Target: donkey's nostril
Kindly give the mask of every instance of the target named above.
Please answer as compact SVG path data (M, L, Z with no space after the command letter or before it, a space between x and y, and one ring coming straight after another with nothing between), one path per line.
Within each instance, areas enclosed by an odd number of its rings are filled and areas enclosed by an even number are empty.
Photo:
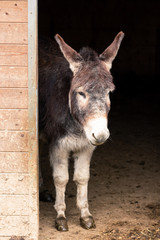
M99 143L103 142L104 137L96 137L94 133L92 133L93 138L95 139L97 143Z
M92 134L93 138L96 140L98 140L95 136L93 132Z
M95 141L98 145L102 144L107 140L108 136L101 134L103 135L98 135L98 137L94 135L96 134L92 133L92 137L93 137Z

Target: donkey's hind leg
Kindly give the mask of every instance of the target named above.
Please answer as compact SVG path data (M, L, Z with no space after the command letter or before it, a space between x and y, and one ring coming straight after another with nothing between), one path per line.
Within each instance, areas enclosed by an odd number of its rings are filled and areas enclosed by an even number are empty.
M77 205L81 212L80 223L83 228L88 229L94 228L96 227L94 221L94 220L89 210L88 199L88 184L90 173L89 174L90 166L90 160L93 152L93 148L88 148L74 155L75 161L74 181L76 182L77 186Z
M42 162L43 156L46 151L47 146L46 143L46 142L42 136L44 135L40 134L39 145L39 200L45 202L53 202L54 200L53 196L52 195L48 190L43 180L42 171L43 173Z
M65 201L65 193L66 185L68 181L69 177L68 170L68 152L63 149L57 148L59 147L54 147L50 149L50 161L52 165L53 169L53 176L55 187L56 192L55 209L57 212L57 217L55 221L55 227L56 227L58 231L68 231L68 227L67 222L65 215L66 206Z

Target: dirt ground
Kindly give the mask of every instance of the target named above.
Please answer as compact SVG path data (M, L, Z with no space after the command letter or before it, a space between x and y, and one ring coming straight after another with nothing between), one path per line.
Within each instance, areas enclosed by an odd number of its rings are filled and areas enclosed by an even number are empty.
M94 153L91 164L91 175L89 185L89 198L90 210L94 217L96 224L96 229L90 230L81 229L79 222L79 211L76 207L76 187L72 180L73 170L73 161L70 162L70 180L67 186L66 195L66 201L67 207L66 214L68 221L69 231L63 233L59 232L54 228L54 224L56 213L52 203L46 203L40 202L40 235L39 240L46 240L50 239L59 240L87 240L91 239L100 240L116 240L120 239L125 240L139 239L143 240L156 239L160 239L160 145L160 117L157 110L160 106L149 103L149 99L135 99L130 99L126 105L126 99L120 99L121 102L120 107L116 105L112 106L112 110L109 117L109 127L111 134L111 138L103 146L99 146ZM51 169L44 164L44 159L48 159L45 151L42 156L45 182L49 190L55 195L51 174Z

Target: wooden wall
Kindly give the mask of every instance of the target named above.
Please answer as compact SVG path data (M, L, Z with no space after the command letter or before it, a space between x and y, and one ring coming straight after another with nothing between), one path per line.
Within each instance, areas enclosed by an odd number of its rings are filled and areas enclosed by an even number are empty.
M30 210L31 206L30 189L30 184L32 179L29 160L30 160L29 127L29 117L28 80L28 0L19 1L0 1L0 240L8 239L12 236L22 236L26 239L33 239L30 227Z

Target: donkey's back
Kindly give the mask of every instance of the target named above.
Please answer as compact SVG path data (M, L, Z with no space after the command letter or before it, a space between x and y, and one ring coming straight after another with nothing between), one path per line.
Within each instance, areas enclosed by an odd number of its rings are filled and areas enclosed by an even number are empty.
M70 83L73 75L69 67L69 63L67 61L64 57L56 41L44 37L39 40L39 130L44 132L49 141L61 134L64 134L65 130L61 128L65 123L68 113L68 94L70 87Z

